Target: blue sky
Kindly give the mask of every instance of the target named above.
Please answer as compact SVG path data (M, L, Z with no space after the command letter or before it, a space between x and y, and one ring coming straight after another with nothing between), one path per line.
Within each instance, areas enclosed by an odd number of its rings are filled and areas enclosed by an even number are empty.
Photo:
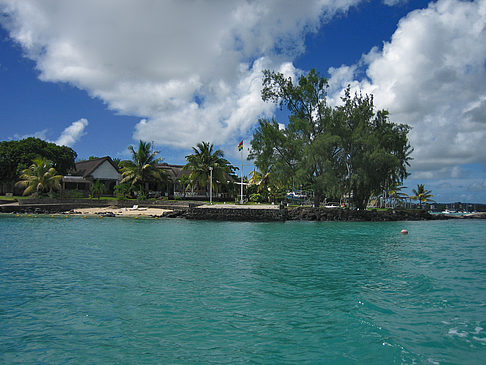
M154 142L167 163L183 163L192 146L202 140L214 142L236 166L240 163L236 146L243 137L247 146L259 116L284 118L273 105L262 102L259 95L262 70L269 68L293 77L314 67L330 80L329 101L337 104L343 88L350 84L353 89L374 94L376 107L390 110L392 121L409 124L413 127L410 137L414 149L411 175L404 185L411 187L423 182L440 202L486 202L486 1L441 0L436 2L388 0L380 1L338 0L278 1L172 2L62 1L0 0L0 141L34 136L71 146L81 159L96 155L128 158L127 146L141 139Z

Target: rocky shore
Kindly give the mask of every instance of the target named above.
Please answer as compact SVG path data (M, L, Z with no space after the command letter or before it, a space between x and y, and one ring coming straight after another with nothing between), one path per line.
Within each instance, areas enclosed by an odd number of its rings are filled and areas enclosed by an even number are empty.
M383 211L375 210L356 210L335 208L289 207L274 205L236 205L232 204L214 205L206 205L201 202L141 202L137 205L132 202L105 202L93 201L90 207L89 201L81 204L74 202L52 202L23 204L13 203L0 205L0 213L35 214L72 214L91 215L109 217L142 217L165 218L183 218L195 220L232 221L342 221L353 222L374 221L378 222L389 221L413 221L459 219L486 219L486 213L477 213L460 216L441 214L431 214L424 210L403 210L399 209Z

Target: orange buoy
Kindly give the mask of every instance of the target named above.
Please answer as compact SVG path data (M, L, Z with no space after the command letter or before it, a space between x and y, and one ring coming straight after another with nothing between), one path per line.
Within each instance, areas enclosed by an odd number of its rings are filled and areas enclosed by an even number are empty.
M406 229L402 229L401 232L401 234L405 235L409 233L408 232Z

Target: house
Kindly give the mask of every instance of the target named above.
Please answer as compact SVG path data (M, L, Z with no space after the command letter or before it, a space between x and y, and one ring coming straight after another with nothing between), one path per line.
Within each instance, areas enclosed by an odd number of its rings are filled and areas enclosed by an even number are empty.
M92 183L96 181L100 181L105 185L107 193L111 193L116 185L118 185L122 178L118 167L109 156L105 156L105 157L82 161L75 163L75 170L69 175L62 177L62 190L65 191L76 190L84 192L88 192Z
M186 169L184 165L179 165L164 163L158 165L159 168L166 172L169 181L169 185L167 188L167 193L161 195L170 195L175 197L192 198L206 198L209 196L209 192L206 186L202 187L198 186L193 186L181 183L181 178L191 175L191 170ZM226 181L221 183L213 180L214 188L216 184L220 185L219 191L213 191L213 196L217 198L227 199L235 195L234 188L234 183L239 180L234 175L226 174Z

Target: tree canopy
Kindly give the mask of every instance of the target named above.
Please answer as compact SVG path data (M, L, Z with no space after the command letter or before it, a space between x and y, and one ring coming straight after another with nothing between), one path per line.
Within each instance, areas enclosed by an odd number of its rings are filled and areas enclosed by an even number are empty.
M432 191L424 188L426 187L422 184L418 184L416 189L412 189L414 195L410 197L411 199L419 201L419 205L420 209L422 208L422 204L425 203L434 201L430 198L433 198Z
M44 193L51 193L55 190L60 190L60 183L62 176L57 174L57 171L52 166L52 162L44 158L37 158L32 161L33 162L28 168L23 170L20 178L23 179L16 184L19 186L25 188L23 195L28 195L32 194L36 195L40 195Z
M60 174L67 174L69 170L75 167L75 159L77 156L76 152L69 147L65 146L59 146L53 143L47 142L37 138L30 137L25 139L17 141L4 141L0 142L0 182L13 182L17 180L22 171L31 166L33 160L40 157L51 161L56 171Z
M162 170L157 167L157 164L162 161L162 158L158 158L159 151L154 151L151 143L140 140L139 145L136 151L133 146L129 146L128 148L132 156L132 160L121 161L123 179L122 179L121 183L129 183L133 190L137 190L142 196L146 193L147 188L145 187L151 182L162 181L166 179L167 177Z
M284 128L275 120L261 119L252 139L250 157L261 171L269 172L283 183L290 187L298 184L314 191L314 203L317 207L323 196L338 198L348 197L359 208L365 208L369 197L380 192L385 188L405 178L411 149L407 137L410 128L403 124L395 124L389 121L387 110L375 112L372 96L357 94L352 96L349 87L345 90L341 106L332 107L327 104L327 81L314 70L302 76L295 82L281 74L266 70L264 74L262 100L277 103L289 111L288 125Z
M191 149L193 149L193 154L186 156L187 163L184 167L191 171L190 178L192 184L207 188L209 186L210 178L210 168L213 168L213 182L216 189L222 184L226 184L226 178L225 174L231 173L236 169L224 157L223 151L218 149L214 149L214 144L207 142L201 142Z

